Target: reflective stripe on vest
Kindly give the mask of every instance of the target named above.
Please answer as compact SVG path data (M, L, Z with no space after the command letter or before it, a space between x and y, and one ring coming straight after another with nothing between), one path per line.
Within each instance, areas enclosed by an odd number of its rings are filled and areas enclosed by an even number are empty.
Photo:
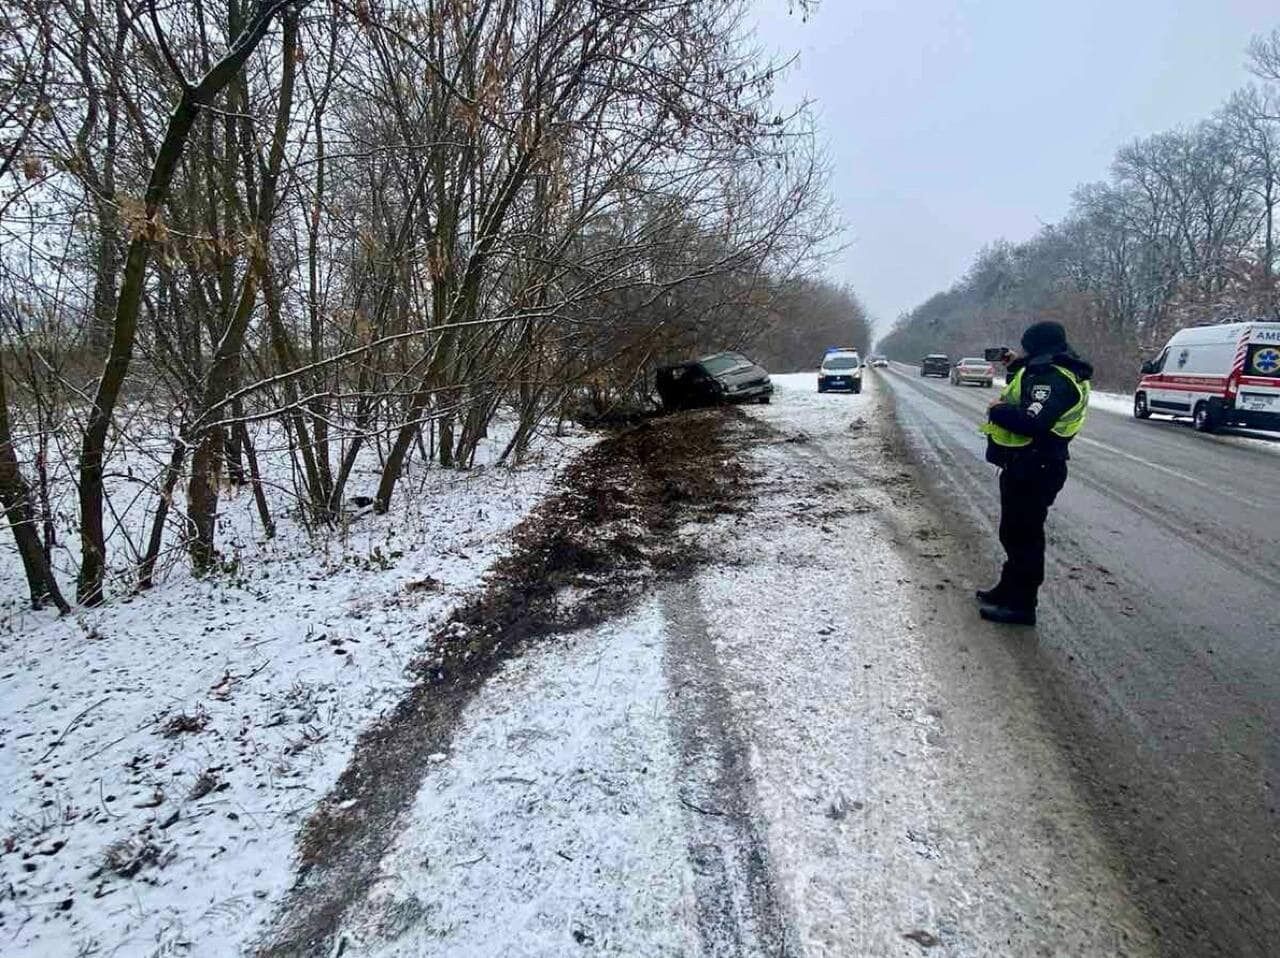
M1052 367L1057 370L1075 386L1079 397L1078 402L1060 416L1051 429L1052 433L1062 439L1070 439L1080 432L1086 419L1091 386L1087 380L1082 380L1069 370L1056 364ZM982 424L980 431L998 445L1011 448L1025 447L1033 442L1032 437L1022 435L990 422ZM1026 367L1020 368L1002 392L1000 401L1015 405L1021 405L1022 378Z

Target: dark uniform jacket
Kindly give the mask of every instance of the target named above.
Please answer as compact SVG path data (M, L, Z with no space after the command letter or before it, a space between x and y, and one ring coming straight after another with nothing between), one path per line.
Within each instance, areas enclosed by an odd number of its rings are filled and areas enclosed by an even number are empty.
M1006 429L1032 439L1031 445L1014 449L1003 447L989 440L986 457L988 461L1003 467L1015 458L1033 456L1059 460L1069 459L1068 440L1053 434L1051 430L1061 416L1078 403L1080 396L1076 385L1054 366L1065 367L1082 380L1091 378L1093 369L1090 363L1069 351L1017 359L1009 364L1007 374L1010 379L1024 366L1020 402L999 402L991 408L988 415L989 421Z

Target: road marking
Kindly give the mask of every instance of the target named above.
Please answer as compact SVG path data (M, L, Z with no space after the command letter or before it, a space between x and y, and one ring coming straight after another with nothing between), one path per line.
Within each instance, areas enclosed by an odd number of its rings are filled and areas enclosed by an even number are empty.
M1077 436L1074 442L1096 447L1126 459L1174 477L1214 493L1215 497L1223 492L1221 487L1167 466L1140 457L1113 446L1085 436ZM1263 504L1232 493L1232 498L1238 502L1260 510L1270 508Z

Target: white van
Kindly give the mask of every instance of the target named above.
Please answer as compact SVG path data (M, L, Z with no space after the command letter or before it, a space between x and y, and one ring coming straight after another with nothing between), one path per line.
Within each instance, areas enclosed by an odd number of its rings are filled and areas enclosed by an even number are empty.
M1210 432L1223 425L1237 425L1265 429L1280 429L1280 322L1251 322L1194 327L1178 331L1155 359L1143 364L1141 380L1134 394L1134 416L1144 420L1154 413L1192 418L1196 430Z
M857 350L852 348L833 347L825 353L818 373L817 386L819 393L840 389L846 389L854 393L860 393L862 382L862 361Z

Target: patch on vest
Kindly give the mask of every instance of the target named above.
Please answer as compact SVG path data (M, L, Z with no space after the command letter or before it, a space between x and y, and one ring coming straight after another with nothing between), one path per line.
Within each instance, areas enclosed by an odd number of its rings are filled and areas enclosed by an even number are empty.
M1034 402L1028 407L1026 411L1028 415L1033 417L1038 416L1043 409L1043 404L1040 402Z
M1049 398L1051 391L1051 387L1044 385L1037 385L1032 387L1032 398L1037 402L1043 403Z

